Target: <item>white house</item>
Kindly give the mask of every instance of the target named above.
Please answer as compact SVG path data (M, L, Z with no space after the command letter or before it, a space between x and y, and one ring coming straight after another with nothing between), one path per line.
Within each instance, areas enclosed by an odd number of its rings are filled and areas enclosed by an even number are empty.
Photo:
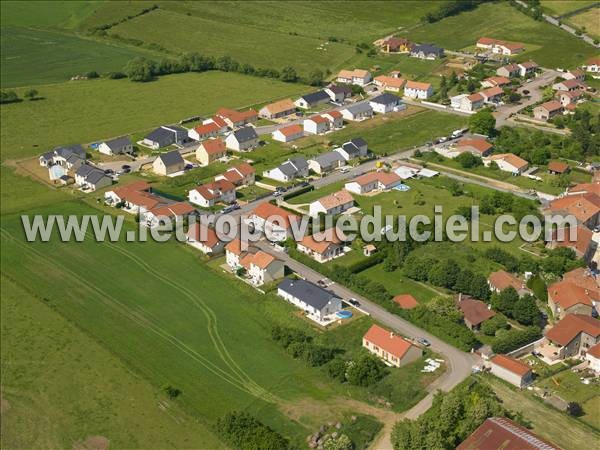
M156 158L153 162L152 167L153 172L159 175L167 176L179 172L183 171L185 167L185 162L183 158L178 150L174 150L169 152L160 154Z
M427 83L412 81L407 81L404 88L404 95L411 98L426 99L433 95L433 88L431 84Z
M256 208L245 221L250 226L254 226L255 230L264 233L273 240L282 241L291 235L291 230L292 222L297 222L300 218L296 215L274 205L268 202L264 202Z
M224 173L220 175L215 176L215 181L222 180L226 180L232 183L237 187L246 185L247 186L251 185L255 183L255 169L248 163L244 162L231 167Z
M360 86L364 86L372 81L372 75L367 70L357 69L351 70L341 70L338 75L336 81L340 83L349 84L354 84Z
M75 173L75 184L85 190L92 191L108 186L112 185L112 179L105 174L104 171L88 164L82 164Z
M346 99L352 97L352 89L348 86L340 85L342 86L331 85L324 89L327 94L329 95L332 102L341 103Z
M259 286L276 280L284 277L285 267L282 261L267 253L260 250L255 253L248 253L242 256L239 262L242 267L246 270L246 275L252 284Z
M330 228L324 231L305 236L301 241L297 242L297 250L307 255L317 262L324 263L344 254L344 241L347 239L340 230L334 228Z
M534 72L539 68L538 64L533 61L525 61L527 62L520 63L518 64L519 70L519 74L522 78L523 77L536 73Z
M223 252L225 243L219 239L215 230L200 222L195 222L189 226L189 230L186 234L186 243L208 255L215 255Z
M301 97L294 102L295 106L302 109L307 109L312 108L320 104L329 103L331 100L330 96L325 90L321 90L316 92L305 95Z
M343 166L346 165L346 160L340 153L335 151L325 153L321 154L313 158L308 160L309 170L311 170L318 174L324 174Z
M421 349L400 336L377 325L372 325L363 338L362 346L380 358L389 365L396 367L401 367L421 358L423 353Z
M588 59L585 66L583 66L584 68L587 72L596 73L600 73L600 57L594 57L589 59Z
M304 120L303 124L305 132L309 134L321 134L327 132L330 128L331 123L329 119L320 115L316 115Z
M108 155L122 154L125 153L129 154L133 153L133 146L131 140L126 136L124 137L120 137L115 139L102 142L98 147L99 152Z
M334 151L337 152L347 161L357 158L367 156L368 150L367 144L365 140L359 137L345 143L340 147L335 149Z
M343 126L343 116L340 111L329 111L331 112L324 113L323 112L322 117L326 118L330 123L330 128L342 128Z
M510 383L519 388L523 388L530 384L533 380L532 370L527 364L506 355L499 354L491 358L489 362L490 371L494 375Z
M268 178L283 182L288 182L298 178L302 178L308 176L308 162L302 157L297 157L286 161L279 166L273 169L264 172L263 175Z
M204 184L196 187L188 192L188 200L192 203L207 208L211 207L218 203L231 203L235 201L236 197L235 188L234 184L226 180L219 180L211 183Z
M589 369L593 371L597 376L600 376L600 343L588 349L586 355L586 359L589 363Z
M303 137L303 128L299 125L296 124L288 126L276 130L272 134L273 139L277 141L287 143L298 139Z
M306 312L309 318L319 323L326 323L334 318L335 313L342 309L341 299L330 292L314 284L302 279L295 280L285 279L278 285L278 295Z
M211 121L188 130L188 137L196 141L200 141L216 137L222 132L224 132L222 127L214 121ZM226 125L224 128L225 132L227 129Z
M319 214L334 215L340 214L345 211L353 207L354 203L354 200L348 191L343 189L339 191L323 197L315 201L310 203L309 210L309 214L312 216L318 216Z
M227 148L232 150L239 151L248 151L254 149L258 144L259 138L255 130L252 126L245 126L231 132L226 138L225 142Z
M451 98L451 107L455 109L471 112L483 107L484 103L484 97L479 93L475 93L473 94L462 94L452 97Z
M484 165L489 166L493 161L497 164L500 170L506 171L511 173L514 175L519 175L525 171L528 166L528 162L517 156L511 153L507 153L503 154L498 154L492 155L483 159Z
M344 119L352 121L358 121L367 119L373 116L373 110L369 103L365 102L357 103L353 105L349 106L345 108L340 111Z
M374 112L383 114L394 111L398 111L406 108L406 105L402 103L401 99L397 96L389 93L385 93L371 99L369 103L372 108Z
M345 184L345 189L350 192L361 195L374 191L381 191L388 190L402 183L401 179L395 172L369 172L371 173L364 174Z

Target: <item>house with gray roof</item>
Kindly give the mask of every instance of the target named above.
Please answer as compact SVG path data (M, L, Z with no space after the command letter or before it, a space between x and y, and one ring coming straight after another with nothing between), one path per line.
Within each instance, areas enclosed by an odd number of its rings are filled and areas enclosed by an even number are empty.
M352 90L349 86L345 85L331 85L323 90L330 96L331 101L339 103L352 96Z
M440 58L444 57L444 49L436 46L432 44L422 44L418 45L414 45L411 49L410 54L411 57L416 57L422 59L426 59L431 60Z
M268 178L283 182L288 182L298 178L302 178L308 176L308 172L309 168L308 163L304 157L297 157L286 161L279 166L273 169L264 172L263 175Z
M401 101L400 97L390 93L384 93L373 98L369 102L370 106L373 108L374 112L383 114L394 111L397 111L401 109L405 109L407 107Z
M172 125L165 126L162 126L157 128L144 137L142 144L153 149L157 149L169 146L170 145L183 145L188 139L188 130L178 126Z
M342 309L341 299L334 294L312 283L302 279L294 280L285 278L278 286L278 295L306 312L308 317L321 324L326 323L334 318L335 313Z
M316 156L308 160L309 169L313 171L318 174L325 174L345 165L346 161L342 155L338 152L334 151L330 151Z
M366 157L368 152L368 147L366 142L363 138L355 138L345 143L340 147L335 149L334 151L339 153L346 161L353 159L362 157Z
M86 150L79 144L68 146L61 146L57 147L51 151L42 154L39 158L40 165L48 167L54 164L58 164L67 166L67 161L71 155L75 155L85 162L86 158Z
M159 175L167 176L179 172L183 171L185 167L185 162L183 158L178 150L174 150L169 152L160 154L154 161L152 168L153 172Z
M249 151L258 146L259 138L253 126L244 126L233 131L226 137L225 142L227 148L236 151Z
M89 164L83 164L75 171L75 184L84 190L90 192L108 186L112 185L112 178L106 175L103 170Z
M133 153L133 146L131 141L129 137L125 136L114 139L105 141L101 143L98 147L99 152L108 155L125 154L129 154Z
M320 90L303 96L296 100L294 103L298 108L307 109L317 106L320 104L329 103L331 99L328 93L324 90Z
M373 110L370 104L366 101L354 104L345 108L340 111L344 119L352 121L358 121L367 119L373 116Z

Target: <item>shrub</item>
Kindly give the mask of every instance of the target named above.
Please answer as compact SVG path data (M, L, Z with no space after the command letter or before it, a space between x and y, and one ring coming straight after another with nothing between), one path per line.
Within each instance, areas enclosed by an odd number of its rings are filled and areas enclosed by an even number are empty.
M365 352L363 353L356 359L351 362L347 370L347 378L349 383L354 385L366 387L375 384L387 375L388 371L383 362L375 356Z
M289 442L284 437L249 414L244 412L232 412L217 420L216 427L219 435L234 448L242 450L284 450L289 448Z

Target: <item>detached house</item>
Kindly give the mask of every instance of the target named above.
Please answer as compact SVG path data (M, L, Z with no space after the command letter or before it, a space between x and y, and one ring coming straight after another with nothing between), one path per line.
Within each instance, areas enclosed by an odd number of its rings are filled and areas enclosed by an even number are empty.
M490 155L494 146L485 139L481 138L462 138L456 145L456 149L459 153L468 152L473 154L482 158Z
M380 47L383 52L388 53L398 53L409 52L413 45L410 41L404 38L394 37L389 37L381 42Z
M555 317L562 318L569 314L582 314L591 317L594 304L600 302L600 293L588 290L584 287L579 285L572 281L567 279L554 283L548 287L548 305Z
M495 54L500 54L510 56L520 53L524 50L524 45L520 43L515 43L486 37L482 37L477 41L476 46L483 49L490 50Z
M547 211L553 214L568 215L572 215L577 219L578 223L582 224L591 229L600 224L600 197L593 192L583 193L568 193L564 196L551 201Z
M188 130L188 137L196 141L200 141L218 136L219 134L223 132L223 128L215 122L210 122L200 125L192 129ZM225 130L227 129L225 126Z
M224 242L219 239L216 231L212 228L200 222L196 222L191 224L187 233L186 234L186 243L199 250L205 254L210 256L222 253L225 245Z
M479 92L479 93L483 98L485 103L491 103L495 104L500 102L502 99L503 94L504 96L504 91L500 87L496 86L494 87L488 88Z
M404 88L404 95L411 98L426 99L433 95L433 88L431 84L427 83L412 81L407 81Z
M197 149L195 153L196 158L201 166L206 166L215 161L226 156L227 151L224 142L219 138L215 139L211 139L203 141Z
M264 233L273 240L282 241L293 235L291 233L292 222L300 220L299 216L289 212L270 203L264 202L257 207L245 221L254 226L256 230Z
M253 149L258 146L259 138L254 128L250 126L244 126L233 131L227 136L225 142L227 148L232 150L239 151L249 151Z
M418 45L414 45L409 52L411 57L416 57L422 59L432 60L444 57L444 49L443 49L432 44L422 44Z
M324 90L329 96L332 102L338 103L342 102L348 98L352 97L352 89L348 86L343 86L331 85L324 89Z
M367 119L373 117L373 110L369 103L365 102L354 104L345 108L340 111L344 119L352 121L358 121Z
M159 205L154 208L142 213L140 221L150 227L155 227L166 221L168 219L171 224L178 223L191 215L196 213L196 211L191 205L186 202L171 202Z
M83 164L75 171L75 184L85 190L94 191L110 185L112 184L112 179L105 174L104 171L88 164Z
M157 128L148 134L142 141L142 144L153 149L157 149L171 145L181 145L187 141L188 137L188 130L174 125L170 125Z
M454 96L450 99L452 108L470 112L479 109L484 106L484 97L479 93L472 94L461 94Z
M267 105L260 109L259 116L270 120L279 118L287 116L296 113L296 107L293 101L288 98Z
M583 91L579 90L573 91L556 91L556 97L560 103L563 108L567 108L571 105L575 106L580 99L581 99L583 95Z
M533 382L533 374L531 368L526 364L516 359L506 355L498 354L493 357L489 362L490 371L494 375L510 383L519 388L524 388Z
M49 167L55 164L65 166L70 170L76 170L80 165L86 161L86 151L81 145L77 144L76 145L55 147L56 148L39 156L39 160L40 166ZM75 165L78 167L70 167ZM68 164L70 160L71 164Z
M387 364L396 367L401 367L417 360L422 357L423 353L421 349L413 345L408 341L400 336L377 325L372 325L371 327L363 337L363 347L380 358Z
M259 286L276 280L284 277L285 273L285 267L282 261L267 253L260 250L255 253L247 253L241 257L240 264L246 271L246 276L252 284Z
M331 228L322 232L313 234L312 236L308 235L304 237L301 241L297 243L297 250L307 255L319 263L324 263L344 254L344 243L345 237L339 238L343 234L334 228Z
M486 88L491 87L497 86L502 88L511 84L511 83L510 79L504 76L493 76L485 79L481 82L482 86Z
M174 150L167 153L163 153L156 157L152 165L153 169L152 168L153 172L159 175L167 176L175 173L183 171L185 167L185 162L183 158L178 150Z
M488 278L488 284L492 292L500 292L509 287L513 287L520 297L531 293L531 291L526 287L525 283L515 276L503 270L499 270L490 274Z
M154 208L160 203L160 199L151 193L151 187L146 181L136 181L120 187L104 192L104 202L109 206L115 207L118 205L128 212L133 213Z
M584 68L587 72L596 73L600 73L600 57L594 57L589 59L588 59L585 66L583 66Z
M563 106L560 101L553 100L544 103L534 108L533 112L535 119L545 121L549 120L558 115L561 115L563 111Z
M585 353L600 342L600 321L589 316L578 314L568 314L553 327L545 333L545 345L540 349L536 349L552 361L556 361L569 358L579 357Z
M504 154L500 154L492 155L484 159L484 165L489 166L493 161L497 164L500 170L506 171L511 173L514 175L519 175L527 169L528 165L527 161L511 153L506 153Z
M274 140L285 143L293 141L303 137L304 134L303 129L300 125L295 124L293 125L287 126L279 129L273 132L272 136Z
M398 111L406 108L406 105L402 103L401 99L395 95L389 93L385 93L371 99L369 103L372 108L374 112L383 114L394 111Z
M518 64L519 70L519 74L521 77L525 77L529 75L534 74L537 69L539 68L538 64L533 61L528 61L526 62L520 63Z
M321 134L327 132L330 128L331 123L329 119L324 116L320 115L315 115L304 120L303 124L305 132L311 134Z
M105 141L100 144L98 148L99 152L108 155L125 154L129 154L133 153L133 146L131 140L126 135L125 137L121 137L111 140Z
M321 198L311 203L309 207L309 214L312 216L318 216L319 214L334 215L340 214L345 211L353 207L354 201L349 192L345 190L341 190Z
M366 70L359 69L351 70L341 70L338 75L336 79L337 82L347 84L353 84L361 86L364 86L372 81L372 75Z
M329 111L331 112L324 113L323 112L322 117L324 117L328 120L330 124L330 128L342 128L343 124L343 117L341 112L339 111Z
M345 189L350 192L357 194L362 195L375 191L383 191L388 190L402 183L401 179L395 172L369 172L371 173L364 174L345 184Z
M298 99L294 102L295 106L302 109L307 109L312 108L321 104L330 103L331 99L328 93L324 89L316 92L304 95Z
M406 81L405 79L382 75L382 76L375 77L374 81L375 85L385 91L395 92L397 93L401 91Z
M262 176L283 182L288 182L298 178L302 178L308 176L308 163L304 157L296 157L286 161L279 166L273 169L264 172Z
M346 161L340 153L335 151L325 153L321 154L313 158L308 160L309 170L313 170L316 174L325 174L345 165Z
M497 75L503 77L511 78L519 76L520 72L520 67L516 64L508 64L497 69L496 72Z
M227 180L233 184L237 187L242 186L248 186L254 184L255 180L255 170L250 164L246 163L242 163L235 166L229 168L224 174L218 175L215 177L215 181L223 180Z
M342 309L341 299L334 294L312 283L302 279L294 280L285 278L278 286L278 295L306 312L307 317L321 324L332 320L336 312Z
M553 90L572 92L570 91L586 90L586 84L576 79L570 79L568 80L564 80L560 82L556 83L551 86Z
M574 70L570 70L562 74L563 79L567 80L574 79L584 82L585 78L585 72L581 70L576 69Z
M471 330L479 330L482 323L495 316L496 312L492 311L489 305L482 301L473 299L465 295L459 294L456 302L458 307L463 312L463 320L466 326Z
M207 208L211 207L219 203L231 203L235 201L236 197L235 187L234 184L226 180L218 180L211 183L204 184L196 187L188 192L188 198L191 203Z
M216 116L222 119L228 127L232 128L232 129L244 126L248 124L255 123L258 119L258 114L255 110L251 109L246 111L239 111L227 108L221 108L216 112Z
M359 137L360 138L355 138L345 143L340 147L335 149L334 151L339 153L347 162L353 159L362 157L366 157L368 152L368 148L367 144L365 140Z

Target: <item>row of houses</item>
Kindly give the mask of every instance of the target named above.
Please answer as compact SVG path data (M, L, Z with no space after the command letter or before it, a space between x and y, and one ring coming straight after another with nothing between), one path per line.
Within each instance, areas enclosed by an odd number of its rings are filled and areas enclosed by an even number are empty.
M504 92L500 86L492 86L472 94L461 94L451 97L451 107L458 110L470 112L475 111L487 105L497 105L501 103Z
M432 44L416 44L411 42L405 38L391 36L377 42L376 43L384 53L406 53L410 56L422 59L427 59L431 60L444 57L444 49Z
M499 67L496 71L496 75L502 77L508 78L521 77L526 77L534 74L539 68L538 64L533 61L527 61L522 63L512 63Z
M583 81L585 74L577 70L567 72L563 74L564 80L553 84L552 88L555 92L554 99L543 103L534 108L533 112L534 118L538 120L547 121L557 116L568 113L572 113L576 108L578 104L584 101L584 96L587 86Z

